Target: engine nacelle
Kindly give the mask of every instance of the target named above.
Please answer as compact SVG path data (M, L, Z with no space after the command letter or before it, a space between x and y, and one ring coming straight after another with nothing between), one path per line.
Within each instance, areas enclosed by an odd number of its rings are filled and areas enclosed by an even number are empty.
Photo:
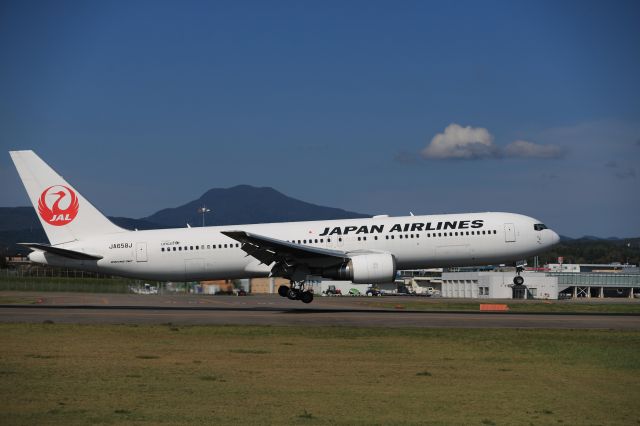
M325 269L322 274L324 277L339 280L346 280L362 284L384 283L393 282L396 274L396 267L395 258L390 254L384 253L382 254L366 254L353 256L349 261L337 267Z

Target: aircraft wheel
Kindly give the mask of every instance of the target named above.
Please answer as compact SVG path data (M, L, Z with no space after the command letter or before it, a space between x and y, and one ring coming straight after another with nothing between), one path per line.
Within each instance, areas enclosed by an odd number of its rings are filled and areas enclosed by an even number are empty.
M519 276L514 277L513 282L516 286L520 286L524 284L524 279L523 277L518 275Z
M312 302L313 300L313 293L312 293L308 291L305 291L300 294L300 299L303 303L307 304Z
M282 285L278 287L278 294L282 297L287 297L288 291L289 291L289 287L285 285Z
M287 293L287 297L291 300L297 300L299 297L299 291L296 289L289 289Z

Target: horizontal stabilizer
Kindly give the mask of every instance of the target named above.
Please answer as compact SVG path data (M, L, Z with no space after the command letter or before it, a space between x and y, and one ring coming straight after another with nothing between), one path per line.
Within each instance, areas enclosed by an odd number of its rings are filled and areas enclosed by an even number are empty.
M18 244L32 249L46 252L60 256L72 259L81 260L99 260L103 258L103 256L89 254L72 250L51 246L46 244L36 243L20 243Z

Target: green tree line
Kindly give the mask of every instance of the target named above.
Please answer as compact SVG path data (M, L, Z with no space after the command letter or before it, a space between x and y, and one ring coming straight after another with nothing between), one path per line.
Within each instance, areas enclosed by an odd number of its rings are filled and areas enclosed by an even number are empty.
M565 240L550 250L542 253L538 256L540 264L553 263L557 263L558 256L564 258L563 263L604 264L615 262L635 264L636 265L640 264L640 238L634 238L632 239L610 240L595 240L589 239ZM532 264L532 260L528 260L529 264Z

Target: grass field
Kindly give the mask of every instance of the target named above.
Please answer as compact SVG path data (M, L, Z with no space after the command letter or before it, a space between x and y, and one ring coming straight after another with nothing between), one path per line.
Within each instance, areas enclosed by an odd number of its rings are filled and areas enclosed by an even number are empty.
M372 308L396 309L434 311L479 311L480 303L500 303L507 304L510 312L529 313L606 313L629 314L640 314L640 302L636 299L619 299L614 302L603 300L598 300L594 302L588 302L572 300L537 300L523 301L487 299L483 301L473 300L464 301L459 299L454 301L447 299L420 299L406 298L406 300L399 300L389 301L384 298L364 298L357 300L358 304Z
M96 326L49 324L0 324L0 424L320 424L474 424L479 425L528 424L639 424L640 372L638 360L640 333L611 331L479 330L262 327Z

